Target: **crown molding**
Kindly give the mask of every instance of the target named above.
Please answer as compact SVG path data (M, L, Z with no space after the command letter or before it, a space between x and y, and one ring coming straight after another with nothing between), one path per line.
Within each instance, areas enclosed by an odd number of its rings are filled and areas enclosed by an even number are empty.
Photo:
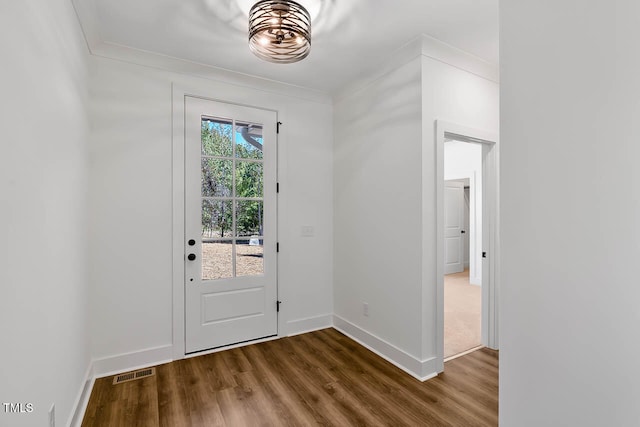
M102 41L102 37L99 30L97 5L95 4L95 0L71 0L72 7L74 8L79 24L81 28L88 48L90 53L93 53L93 47Z
M421 44L421 52L422 56L428 57L460 69L499 84L499 68L497 64L493 64L467 52L427 35L422 35L419 37Z
M289 97L331 105L332 99L328 93L242 73L182 59L104 41L100 31L99 20L99 12L96 5L95 0L71 0L83 33L90 55L162 70L255 89Z
M259 77L221 68L104 41L100 29L98 17L99 13L95 0L71 0L84 35L90 54L101 57L172 72L253 88L286 96L308 100L325 104L331 104L333 100L339 100L363 89L393 71L407 64L418 57L426 57L447 64L499 84L499 67L428 35L422 34L409 41L394 52L376 68L360 75L357 80L339 90L332 96L328 93Z
M421 34L408 42L395 51L378 66L367 74L361 74L357 80L338 91L334 97L336 101L350 96L362 90L383 77L420 57L426 57L449 65L491 81L499 83L499 67L458 48L452 46L428 35Z
M107 42L102 42L93 46L91 51L94 56L105 58L180 74L246 87L279 95L311 101L323 104L331 104L332 100L328 93L255 76L244 74L238 72L168 56Z

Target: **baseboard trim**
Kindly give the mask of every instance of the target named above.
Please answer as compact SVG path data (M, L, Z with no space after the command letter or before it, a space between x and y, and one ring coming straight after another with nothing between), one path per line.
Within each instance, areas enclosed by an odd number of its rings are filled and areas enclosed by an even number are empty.
M334 314L333 317L333 327L337 330L370 350L420 381L425 381L437 376L436 361L435 357L423 360L418 359L395 346L346 320Z
M93 387L95 380L93 370L93 362L90 362L85 374L82 388L77 397L73 407L74 409L71 414L69 421L66 425L73 427L80 427L82 423Z
M328 328L333 326L333 314L325 314L323 315L315 316L307 318L293 320L287 322L287 331L286 336L293 336Z
M97 359L93 361L93 370L95 379L124 372L157 365L169 362L173 360L173 345L167 345L158 347L146 349L134 352Z
M287 322L287 336L292 336L332 327L352 339L420 381L425 381L438 375L436 368L436 357L420 360L406 352L335 314L326 314ZM96 379L120 373L166 363L173 360L173 345L168 345L96 359L91 362L85 374L83 386L79 393L68 426L79 427L82 423L91 393ZM266 340L273 340L281 337L272 337Z

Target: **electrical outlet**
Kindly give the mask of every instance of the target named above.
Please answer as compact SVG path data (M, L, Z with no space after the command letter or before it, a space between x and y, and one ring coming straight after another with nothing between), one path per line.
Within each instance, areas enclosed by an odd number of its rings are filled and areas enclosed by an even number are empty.
M55 427L55 404L52 404L52 405L49 411L49 426L51 427Z
M369 304L365 302L363 302L363 315L368 317L369 315Z

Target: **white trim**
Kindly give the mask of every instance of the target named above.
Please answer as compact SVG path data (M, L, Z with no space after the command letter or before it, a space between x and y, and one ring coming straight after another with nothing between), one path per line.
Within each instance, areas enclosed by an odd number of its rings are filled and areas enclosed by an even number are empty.
M183 74L250 88L264 92L277 94L325 104L332 104L332 97L327 93L322 91L261 77L174 57L115 43L105 41L100 30L98 7L95 0L71 0L72 7L75 11L79 26L83 34L89 53L94 56L133 64L175 73Z
M334 328L365 347L415 378L421 381L425 381L438 375L436 368L436 357L420 360L410 354L390 343L370 333L337 315L333 314L333 318Z
M422 44L421 51L422 55L457 68L493 82L499 83L499 67L469 53L439 40L430 36L422 34L420 38Z
M172 353L173 359L182 359L185 355L185 312L184 279L185 275L184 266L184 250L185 232L184 228L185 212L184 190L185 186L184 167L185 156L184 151L184 138L185 96L188 92L172 83L172 210L172 282L173 286L172 311L172 339L173 349Z
M487 216L487 220L483 224L483 232L487 237L483 242L483 251L488 251L489 257L483 265L482 281L489 281L489 286L482 290L487 303L487 326L485 342L487 347L495 350L499 350L499 306L500 276L500 201L499 185L500 181L499 156L499 143L497 135L493 147L485 146L483 150L487 153L483 156L488 166L483 165L483 181L490 185L490 191L484 198L486 205L483 215Z
M447 64L494 82L499 83L499 67L478 57L426 34L422 34L410 40L396 50L380 64L354 81L339 89L333 96L326 92L226 69L115 43L104 41L99 28L97 7L94 0L71 0L90 53L95 56L181 74L194 76L268 92L325 104L332 104L334 100L340 99L361 90L390 72L401 67L417 57L424 56Z
M74 410L72 411L67 425L73 427L80 427L82 423L95 381L93 369L93 362L90 362L85 374L82 387L73 406Z
M384 58L384 62L366 74L361 76L353 82L349 83L338 91L334 97L334 104L342 100L352 96L365 89L394 71L403 67L422 55L422 41L420 36L411 40L396 50L388 57Z
M97 7L94 0L71 0L72 6L76 14L79 26L82 32L89 53L92 53L92 47L101 42L102 37L99 30L98 16Z
M437 284L436 299L436 345L437 371L441 373L444 369L444 154L445 132L473 138L483 143L483 234L482 251L486 251L489 255L482 267L482 344L493 349L498 349L498 287L499 249L498 245L499 237L498 207L499 203L499 165L498 161L499 139L496 133L489 131L471 128L441 120L435 120L436 134L436 224L437 228L436 269Z
M108 42L101 42L91 45L91 52L95 56L142 66L175 73L197 77L219 82L252 89L262 92L306 100L323 104L332 104L332 97L327 93L307 88L234 71L165 55Z
M436 120L436 128L442 130L443 144L444 142L444 132L464 136L489 143L498 143L499 135L495 132L465 126L443 120Z
M167 363L172 361L172 345L166 345L133 352L111 356L93 360L93 373L95 378L99 378L119 373Z
M212 82L204 82L198 85L183 85L174 83L172 85L172 239L172 287L173 291L172 308L172 360L177 360L186 358L185 333L185 296L184 243L186 239L184 226L185 222L185 203L184 196L185 180L184 173L185 155L184 150L185 124L185 97L189 96L219 102L263 109L276 112L276 120L286 122L286 108L282 106L280 102L273 102L271 107L258 103L254 105L250 105L240 102L244 98L234 99L216 99L206 95L217 92L217 86ZM281 183L285 181L282 176L281 156L286 158L286 150L282 148L286 138L286 128L277 135L276 181ZM283 194L277 193L277 231L276 241L283 243L284 239L279 234L282 224L286 224L286 218L279 206L285 202ZM278 315L277 326L277 337L283 336L285 325L285 314L281 311ZM280 299L279 275L282 253L277 253L277 294ZM270 98L266 96L261 102L268 103Z
M197 357L241 347L277 340L283 336L273 336L182 356L176 359L172 359L173 346L167 345L93 360L85 373L83 386L76 400L68 425L74 427L81 426L96 379L144 368L155 366L181 359ZM436 363L436 358L420 360L393 345L334 314L326 314L287 322L289 337L332 327L420 381L426 381L438 375L435 369Z
M286 335L291 336L302 334L319 330L329 328L333 326L333 314L325 314L306 318L293 320L287 322Z
M406 65L415 59L421 57L426 57L449 65L493 82L499 83L499 70L498 66L485 61L477 57L428 35L421 34L397 49L378 66L367 74L354 82L348 84L337 92L333 100L337 102L367 88L369 86L394 71Z

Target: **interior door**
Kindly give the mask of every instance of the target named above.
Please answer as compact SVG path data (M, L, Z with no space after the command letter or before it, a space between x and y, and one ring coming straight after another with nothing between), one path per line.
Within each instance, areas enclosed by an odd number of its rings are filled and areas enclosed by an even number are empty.
M464 183L459 181L445 181L444 202L444 259L445 263L444 270L444 274L450 274L464 271L464 245L463 236L466 231L464 228Z
M270 336L277 335L276 232L276 113L272 111L218 102L187 96L185 102L185 329L186 354Z

